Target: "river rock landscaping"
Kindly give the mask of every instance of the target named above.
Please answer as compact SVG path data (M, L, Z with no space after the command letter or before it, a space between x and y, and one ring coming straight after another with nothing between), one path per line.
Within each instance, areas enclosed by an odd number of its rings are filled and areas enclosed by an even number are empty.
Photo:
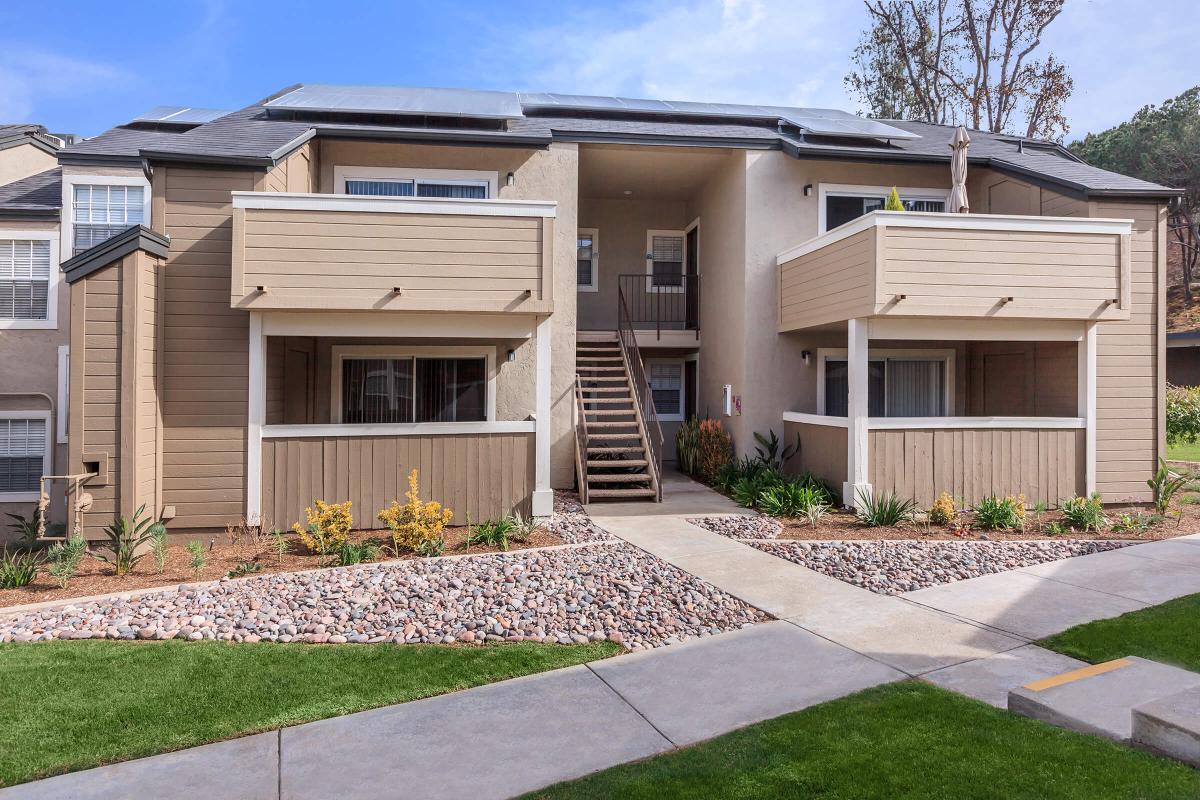
M881 594L896 595L929 587L1057 560L1120 548L1133 542L1062 539L1053 541L911 541L893 540L863 541L745 541L751 546L837 579Z
M526 640L565 643L610 640L631 649L651 648L747 626L767 619L761 611L630 545L614 542L529 551L407 561L258 576L119 599L104 599L0 616L0 642L60 639L167 639L333 643L437 643Z
M568 491L556 490L554 494L554 511L548 527L550 532L560 538L563 542L572 544L613 540L612 535L595 525L584 509L576 493Z

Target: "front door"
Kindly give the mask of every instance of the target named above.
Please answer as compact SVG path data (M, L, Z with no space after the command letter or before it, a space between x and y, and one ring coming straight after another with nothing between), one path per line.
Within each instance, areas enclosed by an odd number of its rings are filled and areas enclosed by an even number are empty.
M698 238L699 226L695 224L686 234L684 282L685 296L685 330L697 330L699 326L699 306L698 255L699 251Z

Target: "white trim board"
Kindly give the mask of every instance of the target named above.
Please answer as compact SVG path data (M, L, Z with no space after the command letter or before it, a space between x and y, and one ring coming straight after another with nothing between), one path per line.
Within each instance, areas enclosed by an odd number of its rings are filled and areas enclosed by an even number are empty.
M827 197L832 195L847 197L879 196L886 200L892 189L896 189L902 200L931 200L949 203L950 188L873 186L866 185L818 183L818 234L827 232Z
M557 203L552 201L526 201L487 199L377 197L337 194L235 191L231 193L233 208L238 209L332 211L389 213L465 215L555 218Z
M834 427L848 428L848 418L802 412L795 412L785 411L782 415L782 421L789 422Z
M53 473L53 451L54 435L52 415L50 410L44 409L36 410L18 410L0 411L0 420L22 420L39 419L44 421L44 435L45 445L43 454L42 475L49 475ZM41 486L39 481L39 489L27 492L0 492L0 502L32 502L40 500Z
M57 347L57 373L56 444L66 444L68 440L69 379L70 346L65 344Z
M945 230L1000 231L1130 235L1132 228L1132 219L1087 218L918 212L873 211L833 230L819 235L781 253L775 259L779 266L863 231L876 227L930 228Z
M382 167L347 165L335 165L333 169L334 177L333 194L345 195L345 179L392 181L398 182L409 181L416 183L425 182L466 185L484 185L488 198L496 198L499 175L496 171L397 167Z
M49 245L49 271L47 285L47 295L46 320L0 318L0 330L52 330L58 328L58 299L61 278L60 259L61 247L59 229L32 230L8 229L0 230L0 240L14 240L47 241Z
M398 424L316 424L270 425L262 427L262 439L331 437L406 436L526 433L534 433L536 422L528 421L473 422L451 423L446 422Z

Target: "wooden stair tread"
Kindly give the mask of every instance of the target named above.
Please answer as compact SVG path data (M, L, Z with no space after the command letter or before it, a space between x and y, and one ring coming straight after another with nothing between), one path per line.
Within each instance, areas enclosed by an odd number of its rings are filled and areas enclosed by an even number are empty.
M589 434L587 439L601 441L610 440L641 440L640 432L634 431L627 434L602 433Z
M587 428L597 427L612 428L632 428L636 430L637 426L636 421L606 421L602 422L587 422Z
M635 412L633 409L624 410L620 409L585 409L584 412L586 415L599 416L633 416Z
M590 459L586 461L586 465L590 467L602 468L609 467L643 467L648 466L648 461L644 459ZM640 448L631 448L631 450L640 451Z
M619 497L655 497L656 493L654 489L648 488L642 489L588 489L589 499L596 498Z
M589 454L594 453L644 453L644 449L639 446L620 446L616 447L588 447L587 451Z
M589 473L587 477L589 484L594 483L649 483L652 477L647 473L643 472L641 473L596 474Z
M632 404L632 399L627 396L625 397L582 398L582 399L585 404L615 404L619 403L628 404Z

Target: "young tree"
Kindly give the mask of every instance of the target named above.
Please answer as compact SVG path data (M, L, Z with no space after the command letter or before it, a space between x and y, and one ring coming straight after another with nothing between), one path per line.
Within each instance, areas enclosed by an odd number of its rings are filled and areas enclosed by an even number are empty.
M863 32L845 83L874 116L903 116L940 124L962 118L973 127L999 133L1019 132L1028 137L1059 139L1068 131L1062 108L1074 85L1065 65L1051 54L1037 56L1045 30L1060 14L1065 0L865 0L872 26ZM1017 131L1019 120L1025 129Z

